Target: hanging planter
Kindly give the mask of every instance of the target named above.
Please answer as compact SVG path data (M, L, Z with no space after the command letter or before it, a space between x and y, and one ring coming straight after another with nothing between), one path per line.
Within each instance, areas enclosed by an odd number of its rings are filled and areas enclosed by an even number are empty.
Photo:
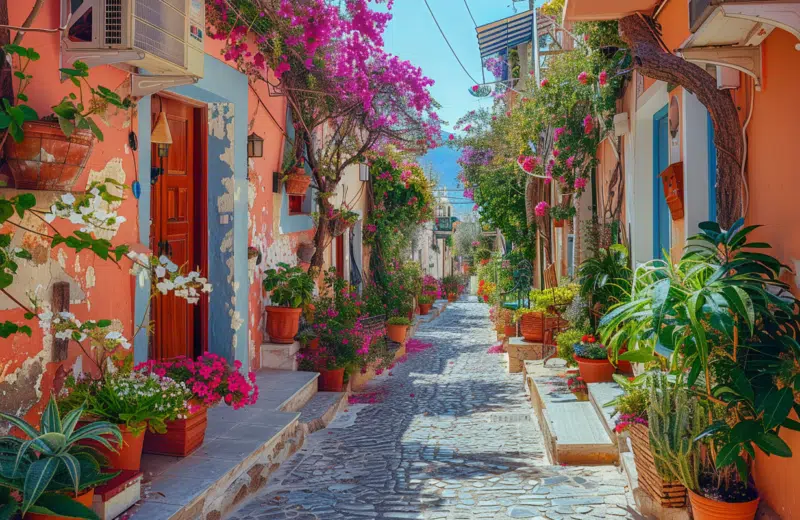
M659 175L662 179L665 199L670 210L673 220L678 220L684 218L683 189L683 167L681 162L671 164Z
M14 188L22 190L72 191L76 181L83 171L94 145L94 138L91 130L75 130L70 137L65 136L57 122L44 120L27 122L23 124L24 139L18 143L11 139L6 139L5 152L8 171L13 178Z
M305 196L312 181L311 176L307 175L304 166L304 161L301 159L295 167L290 170L285 179L285 190L288 195L301 196Z
M359 215L352 211L345 209L341 209L334 214L329 221L329 231L333 237L337 237L343 234L354 225L358 220Z

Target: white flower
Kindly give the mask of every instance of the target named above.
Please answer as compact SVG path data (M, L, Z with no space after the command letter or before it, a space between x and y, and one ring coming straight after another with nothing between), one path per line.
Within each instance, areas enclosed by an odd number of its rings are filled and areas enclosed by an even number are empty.
M61 196L61 201L65 203L70 205L74 203L76 199L75 198L71 193L68 193Z
M161 265L166 265L170 263L170 261L168 257L164 255L160 255L162 256L159 256L158 260Z
M61 331L56 332L55 335L56 339L69 340L72 336L72 330L68 329L67 330Z
M84 216L80 214L73 213L69 215L68 220L73 224L84 224Z
M122 334L117 331L113 331L106 334L105 339L113 340L117 340L122 338Z
M66 311L62 311L58 313L60 317L66 320L72 320L76 317L75 316L74 314Z
M94 195L96 197L100 195L99 189L96 186L94 189L93 187L91 191L90 189L90 194Z
M167 270L171 273L177 272L178 270L178 266L174 263L170 261L166 264L166 266Z
M156 288L163 294L167 294L170 290L174 288L174 284L170 281L169 280L165 280L156 284Z
M52 213L48 213L44 214L43 219L48 223L52 223L55 219L56 217L57 216Z
M204 283L202 289L202 291L206 293L210 293L212 289L212 285L208 283Z
M38 315L39 320L44 323L49 323L53 318L53 313L50 311L46 311L41 313Z
M166 270L162 265L161 267L160 265L155 267L155 271L156 277L161 278L165 277L166 275Z
M121 224L125 222L126 222L127 219L123 216L117 216L115 217L116 221L116 224Z

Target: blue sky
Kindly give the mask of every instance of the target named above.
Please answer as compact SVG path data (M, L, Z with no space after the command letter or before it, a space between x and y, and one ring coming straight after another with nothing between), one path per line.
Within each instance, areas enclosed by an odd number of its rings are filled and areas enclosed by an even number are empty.
M475 83L462 69L440 33L423 0L395 0L392 10L393 17L384 35L386 50L421 67L424 74L435 81L432 91L433 97L443 106L439 111L440 118L448 123L443 126L446 135L458 119L470 110L491 106L492 98L475 98L468 92ZM433 12L456 53L472 77L481 82L481 64L475 27L463 0L428 0ZM512 0L466 0L478 25L483 25L528 9L528 0L518 1L512 5ZM419 161L424 166L430 166L438 173L440 186L452 189L457 187L456 176L459 170L456 160L460 155L458 151L444 147L433 150ZM472 209L472 204L454 204L457 214L469 213ZM464 200L460 192L448 192L454 202ZM492 81L492 75L486 71L487 81ZM541 5L544 0L536 0L536 5Z

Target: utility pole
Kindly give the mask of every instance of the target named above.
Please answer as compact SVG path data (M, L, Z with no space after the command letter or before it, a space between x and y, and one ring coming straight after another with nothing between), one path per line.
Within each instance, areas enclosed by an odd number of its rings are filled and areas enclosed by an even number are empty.
M529 0L529 5L532 12L532 43L531 41L532 49L532 62L534 74L535 88L538 88L540 83L540 62L539 53L538 30L538 18L535 4L535 0Z

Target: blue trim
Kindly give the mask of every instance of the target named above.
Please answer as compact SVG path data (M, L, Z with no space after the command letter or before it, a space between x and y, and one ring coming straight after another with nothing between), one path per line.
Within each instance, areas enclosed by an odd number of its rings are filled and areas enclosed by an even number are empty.
M196 84L169 89L180 95L210 104L227 103L227 107L222 111L223 105L209 105L209 113L222 119L223 124L210 125L208 141L208 250L209 280L214 288L209 299L208 350L229 360L241 360L244 371L249 369L249 285L247 252L248 240L248 206L247 157L246 144L248 116L248 85L247 76L206 54L204 64L206 76ZM139 239L142 244L148 245L150 241L150 164L151 102L149 96L140 100L138 106L139 160L139 178L142 185L142 195L139 201ZM137 284L135 296L136 324L143 320L150 295L150 286L141 287ZM134 356L137 361L147 360L148 339L143 335L135 339ZM220 202L227 191L221 180L232 178L232 202L221 212ZM238 328L233 329L234 316L238 316ZM232 161L229 153L232 142L233 148Z
M708 116L708 198L709 220L717 222L716 180L717 182L717 158L716 149L714 141L715 137L713 122L709 112Z
M290 215L288 196L281 186L280 227L281 234L285 234L306 231L314 228L314 221L310 215ZM290 153L292 149L292 143L295 138L295 130L291 114L291 110L286 110L286 127L289 139L286 139L284 153ZM309 188L309 195L311 198L312 208L316 208L314 195L315 191L313 188ZM306 161L305 168L307 173L311 175L311 170Z
M668 104L653 115L653 215L653 258L661 258L660 235L659 229L660 219L659 210L661 193L658 174L662 173L659 164L660 153L659 126L661 120L668 116Z

